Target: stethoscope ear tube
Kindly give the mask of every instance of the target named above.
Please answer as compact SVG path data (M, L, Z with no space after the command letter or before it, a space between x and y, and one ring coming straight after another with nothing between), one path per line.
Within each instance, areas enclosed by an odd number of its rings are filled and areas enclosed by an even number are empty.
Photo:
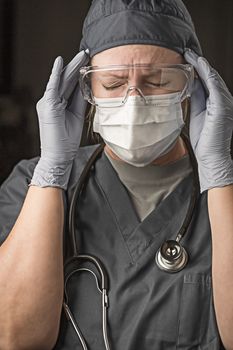
M107 309L109 305L108 296L108 291L109 287L107 271L106 270L100 259L92 255L80 254L81 255L74 256L67 261L64 268L64 299L63 306L67 318L71 323L77 335L84 350L88 350L88 348L84 338L75 318L70 309L69 304L67 287L69 279L76 273L84 271L87 271L92 274L96 279L97 283L97 288L102 295L102 329L104 342L106 350L110 350L108 331L107 322ZM86 262L93 264L96 268L101 278L101 285L99 290L99 285L97 276L91 269L85 268L81 268L80 264Z
M72 258L68 259L64 267L64 272L65 276L64 277L65 283L71 275L71 272L76 270L77 272L79 267L80 269L80 264L84 262L92 263L96 268L100 276L101 280L101 291L110 289L109 288L109 284L107 271L106 270L100 259L93 255L81 254L79 254L79 255L71 257ZM75 267L75 270L72 268ZM71 271L70 269L71 266Z

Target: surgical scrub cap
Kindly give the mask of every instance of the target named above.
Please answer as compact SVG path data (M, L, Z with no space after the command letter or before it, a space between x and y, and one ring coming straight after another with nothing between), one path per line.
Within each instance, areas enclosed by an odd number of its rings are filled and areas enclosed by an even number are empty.
M171 49L181 54L188 48L194 50L197 54L201 55L201 49L190 14L181 0L93 0L83 26L83 37L81 42L80 49L89 49L91 57L102 51L113 47L130 44L147 44L160 46Z

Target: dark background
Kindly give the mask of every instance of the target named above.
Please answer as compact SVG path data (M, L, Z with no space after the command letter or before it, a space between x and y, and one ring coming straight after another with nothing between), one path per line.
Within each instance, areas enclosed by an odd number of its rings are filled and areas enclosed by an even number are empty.
M54 58L59 55L63 56L66 64L77 53L81 36L82 23L91 1L87 0L0 0L0 183L6 178L16 163L23 158L29 158L39 154L39 143L37 119L35 107L36 103L43 94ZM193 18L200 41L202 45L204 54L209 61L222 75L231 91L233 91L233 0L184 0Z

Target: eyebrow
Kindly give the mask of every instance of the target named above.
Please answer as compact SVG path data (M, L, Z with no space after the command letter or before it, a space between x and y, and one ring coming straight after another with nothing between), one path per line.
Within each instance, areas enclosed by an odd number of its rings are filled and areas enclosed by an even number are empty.
M127 73L123 75L122 74L118 74L113 72L109 73L108 71L108 73L102 72L100 76L100 77L105 78L103 77L111 78L115 78L122 79L122 80L129 76L129 74ZM160 76L161 74L161 69L160 71L159 69L154 72L153 76ZM142 72L141 77L144 78L151 77L151 73L149 74L143 74Z
M128 74L123 75L125 76L121 75L112 73L108 74L110 73L101 73L100 77L112 78L116 78L125 79L123 78L128 77Z

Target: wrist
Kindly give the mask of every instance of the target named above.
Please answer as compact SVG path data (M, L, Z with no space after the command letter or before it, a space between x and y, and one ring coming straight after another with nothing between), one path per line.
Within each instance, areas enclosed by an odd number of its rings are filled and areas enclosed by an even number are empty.
M233 162L231 158L227 159L222 159L222 161L217 163L211 163L207 164L203 163L198 163L198 170L200 183L201 193L207 190L214 188L219 188L227 186L231 184L233 184Z
M73 161L63 162L58 163L41 157L38 163L35 168L32 179L30 185L41 187L55 187L60 188L66 190L67 188L73 163Z

